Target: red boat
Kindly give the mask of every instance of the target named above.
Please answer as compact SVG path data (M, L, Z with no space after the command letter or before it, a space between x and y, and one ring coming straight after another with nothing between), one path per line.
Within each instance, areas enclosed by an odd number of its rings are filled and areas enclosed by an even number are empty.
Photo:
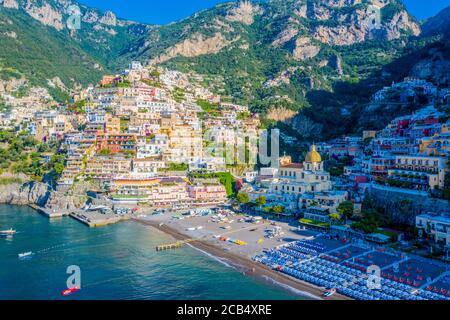
M64 296L68 296L74 293L75 293L81 289L77 287L75 287L73 288L67 289L61 292L61 295Z

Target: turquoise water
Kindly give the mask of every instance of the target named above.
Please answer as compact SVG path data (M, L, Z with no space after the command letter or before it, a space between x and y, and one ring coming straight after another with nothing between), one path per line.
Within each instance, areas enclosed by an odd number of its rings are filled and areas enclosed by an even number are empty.
M189 247L174 251L158 253L154 249L156 245L173 241L170 237L151 228L130 221L98 229L90 229L70 218L49 220L27 207L6 206L2 205L0 209L0 231L12 227L19 232L12 238L0 237L0 299L101 299L159 299L295 299L300 297L288 291L257 282ZM65 289L67 277L66 270L69 265L78 265L81 270L81 282L82 290L69 297L61 297L61 291ZM35 256L27 260L18 260L18 253L33 251Z

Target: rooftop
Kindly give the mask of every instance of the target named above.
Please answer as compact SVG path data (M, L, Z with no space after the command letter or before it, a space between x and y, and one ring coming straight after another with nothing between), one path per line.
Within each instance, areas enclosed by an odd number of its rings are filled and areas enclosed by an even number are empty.
M282 168L291 169L298 169L296 168L300 169L303 168L303 164L299 163L292 163L288 165L284 165L280 167Z

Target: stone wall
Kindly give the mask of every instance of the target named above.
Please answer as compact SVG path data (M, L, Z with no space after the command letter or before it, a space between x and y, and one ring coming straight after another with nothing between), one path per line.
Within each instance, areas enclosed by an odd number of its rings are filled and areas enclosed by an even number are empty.
M431 198L427 193L421 192L416 192L403 189L373 185L369 188L370 196L376 205L383 208L387 216L393 219L394 222L399 223L413 225L415 224L415 216L426 213L431 213L446 214L450 216L450 203L445 200Z

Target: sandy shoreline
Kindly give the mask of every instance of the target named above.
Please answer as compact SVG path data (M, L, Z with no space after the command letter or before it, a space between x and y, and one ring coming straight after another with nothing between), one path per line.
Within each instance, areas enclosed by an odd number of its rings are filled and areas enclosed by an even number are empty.
M339 294L336 294L329 298L323 298L323 289L290 277L281 273L275 271L261 264L255 262L246 257L225 250L205 240L197 240L190 243L189 245L214 257L230 265L239 271L246 275L266 283L283 287L287 290L290 288L298 292L305 296L312 298L326 300L351 300L350 298ZM173 228L164 224L162 225L156 221L151 221L139 219L132 219L136 222L153 227L171 236L177 240L186 240L191 238Z

